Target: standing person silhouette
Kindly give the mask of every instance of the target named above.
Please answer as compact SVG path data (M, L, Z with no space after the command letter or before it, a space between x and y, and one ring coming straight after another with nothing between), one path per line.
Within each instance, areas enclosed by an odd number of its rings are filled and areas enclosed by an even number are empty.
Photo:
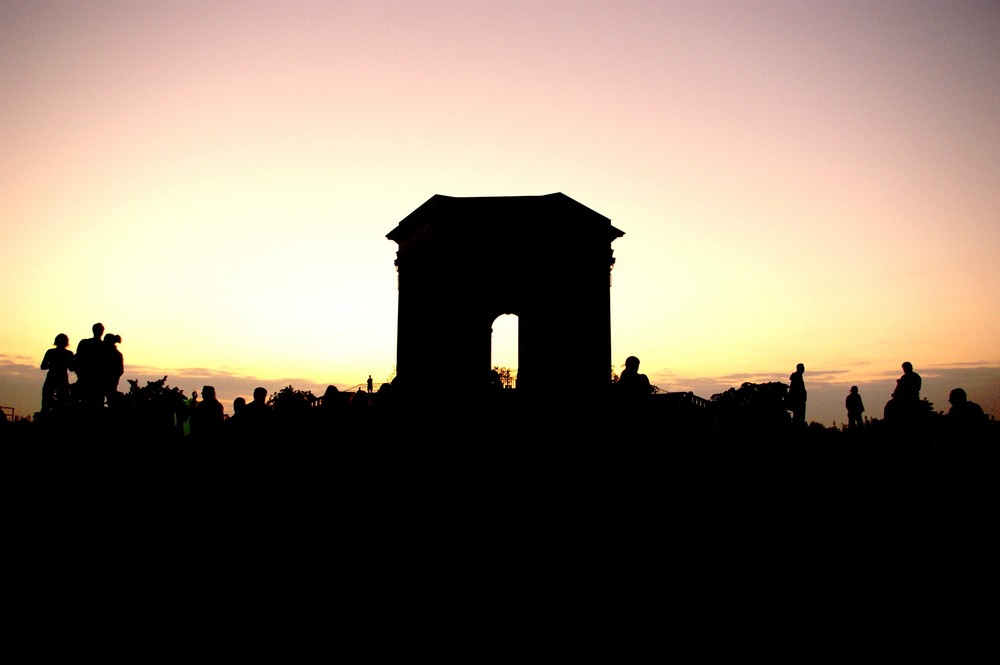
M640 431L647 427L647 421L651 416L651 401L652 389L647 375L639 372L640 360L635 356L628 356L625 361L625 366L618 377L618 381L613 385L615 394L614 407L616 411L615 418L628 423L627 427Z
M803 363L799 363L796 367L796 371L790 375L790 386L788 392L788 406L792 413L792 420L794 424L801 425L805 425L805 417L807 394L803 377L805 368Z
M253 390L251 402L247 403L245 411L248 418L259 426L263 425L270 416L271 411L270 407L267 403L267 389L262 386L258 386Z
M233 414L230 418L230 420L236 419L242 412L247 403L245 397L239 396L234 399L233 404Z
M118 334L108 333L103 337L103 343L100 374L102 398L110 405L117 398L120 379L124 372L123 355L116 345L122 342Z
M48 349L43 356L40 368L47 371L42 390L42 411L46 412L55 410L66 406L69 395L69 378L68 373L74 357L73 352L69 350L69 338L65 333L59 333L54 340L54 348Z
M224 408L222 404L217 398L214 386L207 385L202 388L202 400L195 405L191 417L191 436L201 441L213 441L218 439L224 425Z
M253 390L252 399L243 410L245 420L247 424L247 435L260 442L268 442L273 433L276 426L275 422L276 418L271 406L267 403L268 393L267 388L259 386Z
M859 392L858 386L852 386L845 400L845 406L847 410L848 418L848 428L853 431L859 431L863 426L862 415L865 410L864 404Z
M188 399L184 400L182 412L182 419L181 424L182 436L189 436L191 432L191 419L195 409L199 402L197 390L192 390L192 396Z
M93 337L81 339L78 345L70 369L77 375L77 380L74 386L77 392L76 399L87 408L93 408L100 407L103 402L101 379L101 363L103 347L102 336L104 332L104 325L99 322L92 325Z
M344 396L337 387L331 384L327 386L320 403L320 407L316 411L316 420L318 420L324 430L328 432L336 425L338 425L343 416L344 406L345 402L343 398Z
M373 380L371 375L369 374L367 381L367 391L370 395L373 391Z
M225 420L225 427L228 440L235 442L239 442L243 437L247 431L246 421L247 421L245 410L247 403L246 399L241 396L237 396L233 401L232 405L233 411L231 416Z
M914 425L920 416L920 393L922 382L920 375L915 372L911 363L907 361L902 363L903 373L897 381L895 390L886 406L885 418L903 426L908 427Z

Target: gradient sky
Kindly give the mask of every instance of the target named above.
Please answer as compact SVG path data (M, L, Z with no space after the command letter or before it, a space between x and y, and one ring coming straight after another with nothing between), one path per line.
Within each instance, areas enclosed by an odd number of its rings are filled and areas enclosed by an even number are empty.
M432 195L475 196L565 194L609 218L626 235L614 242L611 305L613 362L635 354L654 385L708 396L745 382L786 381L798 362L806 364L807 418L828 425L847 420L842 402L851 385L859 385L870 416L880 417L905 359L913 363L936 410L947 410L947 391L960 385L992 415L1000 415L1000 8L997 2L730 2L528 1L16 2L0 1L0 266L6 287L0 302L0 401L25 416L40 408L41 357L60 331L75 345L97 320L122 337L127 379L161 379L187 392L215 383L226 406L258 385L315 390L389 379L395 362L396 245L384 236ZM500 332L494 364L511 366L509 338ZM448 388L446 358L430 385Z

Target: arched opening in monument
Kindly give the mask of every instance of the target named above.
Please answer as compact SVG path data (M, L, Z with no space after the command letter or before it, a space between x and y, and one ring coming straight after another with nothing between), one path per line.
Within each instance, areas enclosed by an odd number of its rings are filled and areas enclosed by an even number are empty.
M509 376L501 376L504 386L512 388L516 387L516 379L518 364L518 348L519 320L517 315L511 314L502 314L494 320L492 325L491 342L491 368L497 367L509 370Z

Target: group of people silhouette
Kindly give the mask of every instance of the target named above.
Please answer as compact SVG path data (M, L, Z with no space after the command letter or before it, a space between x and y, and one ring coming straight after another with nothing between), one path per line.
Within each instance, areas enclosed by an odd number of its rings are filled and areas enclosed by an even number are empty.
M991 422L980 405L970 400L964 388L954 388L949 395L950 408L939 423L930 423L928 417L932 415L932 405L921 398L922 380L910 361L901 364L903 372L885 406L883 418L871 421L879 424L882 432L901 439L914 440L937 438L948 441L983 439ZM614 386L615 404L620 409L627 409L626 413L631 418L645 413L644 406L654 391L647 376L638 371L640 360L635 356L629 356ZM780 409L790 414L790 432L805 432L808 427L806 417L807 392L804 379L805 363L798 363L782 393ZM865 414L866 408L858 386L853 385L844 401L847 417L846 432L859 434L866 426ZM941 425L936 430L932 425Z
M896 382L896 386L885 406L884 419L889 424L905 428L919 427L921 420L921 401L922 377L915 371L911 362L905 361L901 366L903 372ZM982 432L989 420L980 405L969 400L966 391L961 388L954 388L949 395L950 406L947 416L950 431L959 436L976 435ZM794 424L804 427L807 393L804 383L805 364L799 363L789 378L790 382L786 403ZM851 387L845 399L848 431L857 432L863 429L865 406L857 385Z
M61 333L54 338L53 347L45 352L40 367L47 372L43 385L41 405L41 413L49 413L76 405L92 409L111 403L118 394L119 383L124 373L123 355L117 346L123 341L119 334L105 333L105 326L99 322L92 325L92 337L81 339L74 354L70 349L70 341L67 334ZM69 378L70 371L76 375L76 381L71 385Z
M123 356L118 347L122 340L120 335L107 332L101 322L92 325L92 337L80 339L75 352L70 350L70 338L64 333L58 334L44 355L40 367L47 372L42 389L41 416L77 406L85 411L112 405L120 397L119 384L124 372ZM183 413L173 418L194 439L208 440L232 431L250 433L267 431L272 422L272 406L265 387L257 387L250 402L241 396L234 399L232 416L228 418L213 386L207 385L183 403ZM884 412L884 422L896 426L918 426L926 405L921 403L922 378L908 361L901 364L903 370ZM622 372L613 383L612 406L630 417L648 415L647 398L655 392L647 375L639 372L640 359L634 355L627 357ZM393 385L385 384L375 392L371 375L356 394L342 393L332 384L317 403L330 418L336 414L345 419L389 403ZM949 395L950 409L946 415L952 431L974 435L990 422L980 405L970 400L964 388L954 388ZM790 413L792 429L806 430L807 392L804 379L805 365L799 362L789 379L783 407ZM859 432L867 426L864 416L866 409L859 388L855 384L845 399L848 432ZM76 381L70 384L70 372L76 375Z

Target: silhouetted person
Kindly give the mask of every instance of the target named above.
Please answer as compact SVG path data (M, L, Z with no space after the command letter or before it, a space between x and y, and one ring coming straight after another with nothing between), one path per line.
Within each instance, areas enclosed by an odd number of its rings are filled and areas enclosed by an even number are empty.
M267 388L258 386L254 389L252 399L246 406L246 415L251 419L256 419L265 418L270 411L270 407L267 404Z
M629 356L625 362L625 367L620 374L617 382L613 384L615 417L628 423L628 427L641 431L646 426L645 421L650 415L650 407L651 386L647 376L639 371L640 360L635 356Z
M336 386L331 384L327 386L324 392L321 403L321 407L335 409L337 404L340 400L341 394L339 390Z
M190 398L184 401L182 411L180 415L182 435L186 436L191 434L191 417L198 403L198 392L194 389Z
M911 363L907 361L902 363L903 374L897 381L896 388L892 395L893 398L905 403L917 403L920 399L920 392L922 385L922 380L919 374L914 371Z
M48 349L43 356L40 368L48 371L43 383L41 411L46 412L65 407L68 401L69 393L69 377L68 373L73 360L73 352L68 349L69 339L66 334L60 333L54 338L54 348Z
M206 385L202 387L201 401L194 401L190 409L189 425L190 431L187 441L190 447L185 450L188 460L191 465L188 469L199 493L204 496L223 491L220 481L220 469L226 447L228 430L226 426L224 407L217 397L214 386Z
M845 400L845 406L847 410L848 420L848 428L853 431L859 431L863 426L863 414L865 410L864 404L859 392L858 386L852 386Z
M380 425L390 427L394 425L395 412L394 405L395 407L391 384L387 382L380 385L371 400L371 408Z
M373 380L371 375L369 375L367 381L367 391L370 395L373 391Z
M321 429L327 432L334 426L341 425L344 414L347 396L341 393L337 387L333 385L328 385L321 399L319 407L316 410L316 419Z
M229 441L236 442L246 434L247 430L247 419L245 411L247 404L246 398L239 396L234 399L232 404L233 410L232 415L225 421L225 428L227 431Z
M249 436L259 441L264 441L272 435L275 424L275 414L267 402L268 391L265 387L259 386L254 389L251 401L247 403L243 411L245 418L246 431Z
M987 431L988 420L981 406L975 402L969 401L965 390L961 388L954 388L949 395L949 401L951 405L945 420L949 439L957 443L981 440Z
M95 408L101 406L103 402L103 398L101 382L101 362L103 347L102 336L104 332L104 327L102 323L95 323L92 327L93 337L83 339L79 342L70 369L77 375L77 380L74 385L75 397L84 406L88 408Z
M640 361L636 356L629 356L625 362L625 366L620 375L617 384L617 389L619 394L623 399L632 401L646 399L651 393L651 386L647 375L638 372Z
M789 411L791 410L793 423L799 425L805 425L805 418L807 395L803 377L805 368L803 363L799 363L796 367L796 371L790 375L790 384L787 397Z
M902 362L903 373L897 381L895 390L892 394L890 401L886 404L885 415L886 420L908 428L916 423L920 414L920 393L922 381L920 376L914 371L911 362Z
M118 398L118 388L121 377L124 373L123 355L116 345L122 342L118 334L106 333L103 338L99 373L100 377L102 399L106 401L109 406Z
M366 429L370 422L371 418L371 408L372 396L365 392L363 388L359 387L354 393L350 394L349 399L345 413L345 420L346 430L345 435L349 440L358 436L362 436L366 435Z
M224 408L221 402L217 399L214 386L207 385L202 388L202 400L194 405L190 420L191 437L204 441L217 439L221 431L224 421Z

